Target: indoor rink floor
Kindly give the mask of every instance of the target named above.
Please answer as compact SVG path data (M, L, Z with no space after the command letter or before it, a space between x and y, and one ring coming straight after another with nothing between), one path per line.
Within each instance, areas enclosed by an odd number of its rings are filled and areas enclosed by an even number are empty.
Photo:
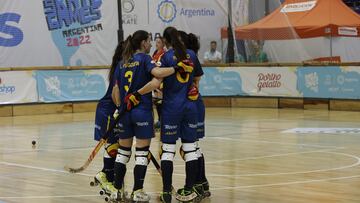
M257 203L281 202L305 203L360 202L360 112L350 112L315 110L226 108L206 108L206 138L200 144L205 155L207 177L210 184L212 196L202 202L226 203L230 202ZM90 187L89 183L102 166L101 151L88 168L80 174L71 174L63 170L65 165L78 167L83 164L96 144L93 140L94 113L75 113L73 114L60 114L8 117L0 117L0 203L43 203L47 202L56 203L64 202L69 203L82 202L95 203L106 202L99 194L99 188ZM145 189L152 197L151 202L159 202L158 197L162 187L161 178L154 167L150 162L145 182ZM173 183L175 188L183 187L184 181L184 162L177 152L174 170ZM132 158L129 164L125 182L127 191L131 190L133 180L132 171L134 159ZM158 160L159 134L152 141L151 150ZM32 149L32 139L37 142L36 147Z

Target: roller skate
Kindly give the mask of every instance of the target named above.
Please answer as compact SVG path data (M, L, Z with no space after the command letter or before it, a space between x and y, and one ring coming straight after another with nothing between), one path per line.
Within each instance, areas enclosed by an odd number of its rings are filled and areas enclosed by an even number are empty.
M203 189L203 198L206 198L211 196L211 193L209 189L209 184L206 180L206 182L202 183Z
M113 183L108 182L107 177L106 179L106 175L104 172L100 171L101 172L98 172L94 178L94 181L90 182L90 186L94 187L95 186L100 186L101 189L99 193L102 197L104 194L105 198L105 201L109 201L111 193L115 191L117 189L111 184Z
M196 192L194 188L193 188L190 190L189 190L185 188L182 188L178 190L175 197L179 202L188 203L193 203L200 202L201 200L201 196L199 196Z
M132 202L136 203L145 202L149 202L150 200L150 196L147 194L141 189L135 191L133 191L130 198L132 201Z
M161 192L160 195L160 201L164 203L171 203L172 197L172 192Z
M199 184L195 184L193 188L194 190L201 199L204 199L205 198L204 193L203 185L201 183Z
M101 172L98 172L94 178L94 181L90 182L90 186L94 187L95 186L100 186L101 189L99 193L102 196L104 196L106 202L115 202L118 196L117 193L118 190L116 189L112 183L107 181L106 175L104 172L100 171Z
M121 190L120 188L119 190L114 187L112 187L116 190L113 190L111 194L108 196L110 201L110 202L119 203L123 203L127 202L127 197L126 199L127 194L124 190L124 188L123 190L124 186ZM105 200L106 202L106 199Z

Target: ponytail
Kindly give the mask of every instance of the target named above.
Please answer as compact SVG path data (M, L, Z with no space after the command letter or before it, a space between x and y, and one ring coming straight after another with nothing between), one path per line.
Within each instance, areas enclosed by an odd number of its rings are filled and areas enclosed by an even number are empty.
M108 79L110 83L113 79L114 73L118 63L122 60L123 49L124 41L120 41L115 50L115 52L112 58L112 61L110 69L108 76Z
M163 36L169 44L173 47L174 51L174 53L178 61L181 61L186 59L186 48L185 46L180 39L180 37L179 33L176 28L172 27L167 27L164 31Z
M123 58L124 62L126 63L133 55L136 51L136 50L141 49L141 45L142 41L146 41L149 37L149 33L143 30L139 30L135 32L134 31L133 35L129 35L125 41L124 47Z
M127 62L135 52L134 48L132 44L132 35L129 35L125 41L124 44L124 50L122 56L124 60L124 62Z

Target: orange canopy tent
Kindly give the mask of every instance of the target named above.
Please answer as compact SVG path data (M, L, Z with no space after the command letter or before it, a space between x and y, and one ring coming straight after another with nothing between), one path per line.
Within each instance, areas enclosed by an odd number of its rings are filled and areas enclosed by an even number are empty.
M302 38L310 38L327 36L338 37L336 36L355 37L360 37L360 16L354 12L341 1L343 0L286 0L280 7L270 14L262 19L252 24L235 28L235 39L242 39L265 40L280 40ZM221 33L222 38L227 38L227 28L222 28Z

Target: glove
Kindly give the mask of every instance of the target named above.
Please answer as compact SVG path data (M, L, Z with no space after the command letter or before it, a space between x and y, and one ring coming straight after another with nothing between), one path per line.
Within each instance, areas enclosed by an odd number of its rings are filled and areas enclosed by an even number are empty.
M192 85L189 90L187 94L188 98L189 99L193 101L196 101L197 100L199 96L199 92L197 87L194 85Z
M180 73L182 75L188 73L192 73L194 68L193 69L194 65L193 62L191 60L187 59L183 60L177 63L177 66L175 67L175 71Z
M139 104L141 100L141 96L136 90L135 92L128 94L125 98L124 102L128 111L130 111L130 110L138 105L139 105Z

